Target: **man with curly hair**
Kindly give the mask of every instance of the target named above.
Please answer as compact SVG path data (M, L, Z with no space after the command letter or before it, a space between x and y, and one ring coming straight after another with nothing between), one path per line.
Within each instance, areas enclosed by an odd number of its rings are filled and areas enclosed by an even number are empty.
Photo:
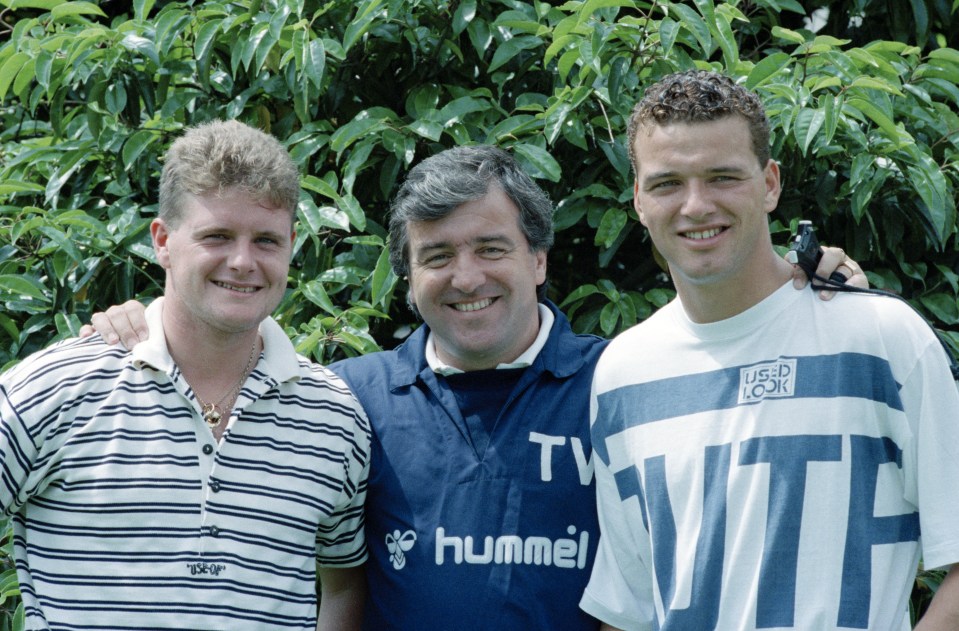
M591 432L595 455L601 541L582 607L612 628L744 631L770 629L902 631L909 628L908 600L920 555L929 569L959 562L959 425L955 422L959 399L942 346L930 328L903 302L886 296L841 293L828 303L791 288L792 269L772 248L766 216L776 208L781 189L779 166L770 158L768 122L758 96L722 75L705 70L670 75L648 89L629 122L630 151L635 172L634 207L669 267L678 298L610 343L597 365L591 398ZM917 629L959 629L959 577L951 571Z

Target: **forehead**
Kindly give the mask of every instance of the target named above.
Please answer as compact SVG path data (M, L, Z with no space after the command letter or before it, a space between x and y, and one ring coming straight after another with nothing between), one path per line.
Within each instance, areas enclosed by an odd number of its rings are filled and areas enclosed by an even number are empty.
M407 228L411 250L500 238L527 243L520 227L520 213L518 207L500 187L492 186L483 197L459 205L444 217L434 220L408 221Z
M233 187L218 191L213 191L196 194L188 193L183 196L181 207L184 216L200 216L225 218L252 219L259 218L270 221L287 220L292 224L295 213L290 209L275 205L268 199L255 196L237 187Z
M638 128L634 140L633 151L641 171L653 163L661 162L698 164L704 160L721 159L726 162L735 162L741 160L758 161L752 145L752 140L748 123L743 117L733 115L710 121L676 122L663 125L648 123Z

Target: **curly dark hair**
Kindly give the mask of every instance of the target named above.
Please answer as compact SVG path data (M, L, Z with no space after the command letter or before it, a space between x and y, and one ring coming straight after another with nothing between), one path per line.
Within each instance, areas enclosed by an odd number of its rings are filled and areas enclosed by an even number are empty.
M763 168L770 158L769 137L769 122L761 101L758 96L726 76L712 71L692 70L668 75L649 87L641 100L634 108L627 125L629 156L635 171L637 165L634 150L635 139L640 128L653 125L665 126L674 123L706 122L736 115L742 116L748 124L754 152Z

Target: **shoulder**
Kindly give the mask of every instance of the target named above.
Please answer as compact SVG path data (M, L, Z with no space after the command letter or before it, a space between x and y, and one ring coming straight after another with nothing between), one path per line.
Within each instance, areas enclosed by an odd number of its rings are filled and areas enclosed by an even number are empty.
M369 426L366 413L353 391L342 379L328 368L299 355L300 369L299 377L279 384L279 397L277 402L283 409L283 414L306 419L313 425L352 427L354 432L369 435Z
M82 381L93 380L121 370L129 363L130 352L118 345L110 346L104 343L98 334L87 338L71 338L54 344L29 356L5 372L0 378L0 382L8 390L24 386L43 384L64 386Z
M605 338L591 334L576 333L565 314L552 302L546 301L545 306L553 312L554 321L547 344L557 347L562 351L583 353L587 359L596 358L610 342Z
M838 294L833 300L827 302L817 301L821 317L830 322L830 326L851 336L867 336L874 337L876 342L884 341L922 346L937 342L936 334L928 322L907 301L896 296L858 293Z
M330 368L300 356L301 379L288 383L288 388L295 392L299 392L308 396L315 396L352 403L358 406L353 390L341 376Z
M376 383L383 384L389 384L390 375L400 368L400 362L396 349L386 351L380 351L361 356L341 360L328 366L328 370L340 380L356 391L362 390L367 391Z
M352 388L380 386L388 387L392 384L412 383L421 370L427 366L425 355L425 345L428 331L427 327L422 326L394 349L375 352L334 362L328 366L330 370L344 379Z
M96 338L71 339L53 345L28 357L0 377L0 416L15 415L33 433L44 435L72 422L78 412L91 402L101 401L119 392L129 393L141 371L130 370L130 352L118 346L109 346Z

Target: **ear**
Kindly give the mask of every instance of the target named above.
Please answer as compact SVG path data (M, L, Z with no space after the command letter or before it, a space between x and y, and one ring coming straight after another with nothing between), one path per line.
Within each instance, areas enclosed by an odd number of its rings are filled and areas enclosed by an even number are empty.
M150 225L150 231L153 245L158 263L165 269L170 269L170 255L168 247L168 241L171 232L166 222L159 218L155 218Z
M546 278L547 264L547 252L544 250L538 250L534 252L535 262L535 285L538 286L545 282Z
M646 226L645 218L642 209L640 202L639 193L639 183L638 178L634 180L634 184L633 207L636 213L638 218L642 225Z
M775 160L769 159L764 169L764 174L766 190L764 208L767 213L771 212L777 207L779 198L781 194L781 189L780 170L778 164Z

